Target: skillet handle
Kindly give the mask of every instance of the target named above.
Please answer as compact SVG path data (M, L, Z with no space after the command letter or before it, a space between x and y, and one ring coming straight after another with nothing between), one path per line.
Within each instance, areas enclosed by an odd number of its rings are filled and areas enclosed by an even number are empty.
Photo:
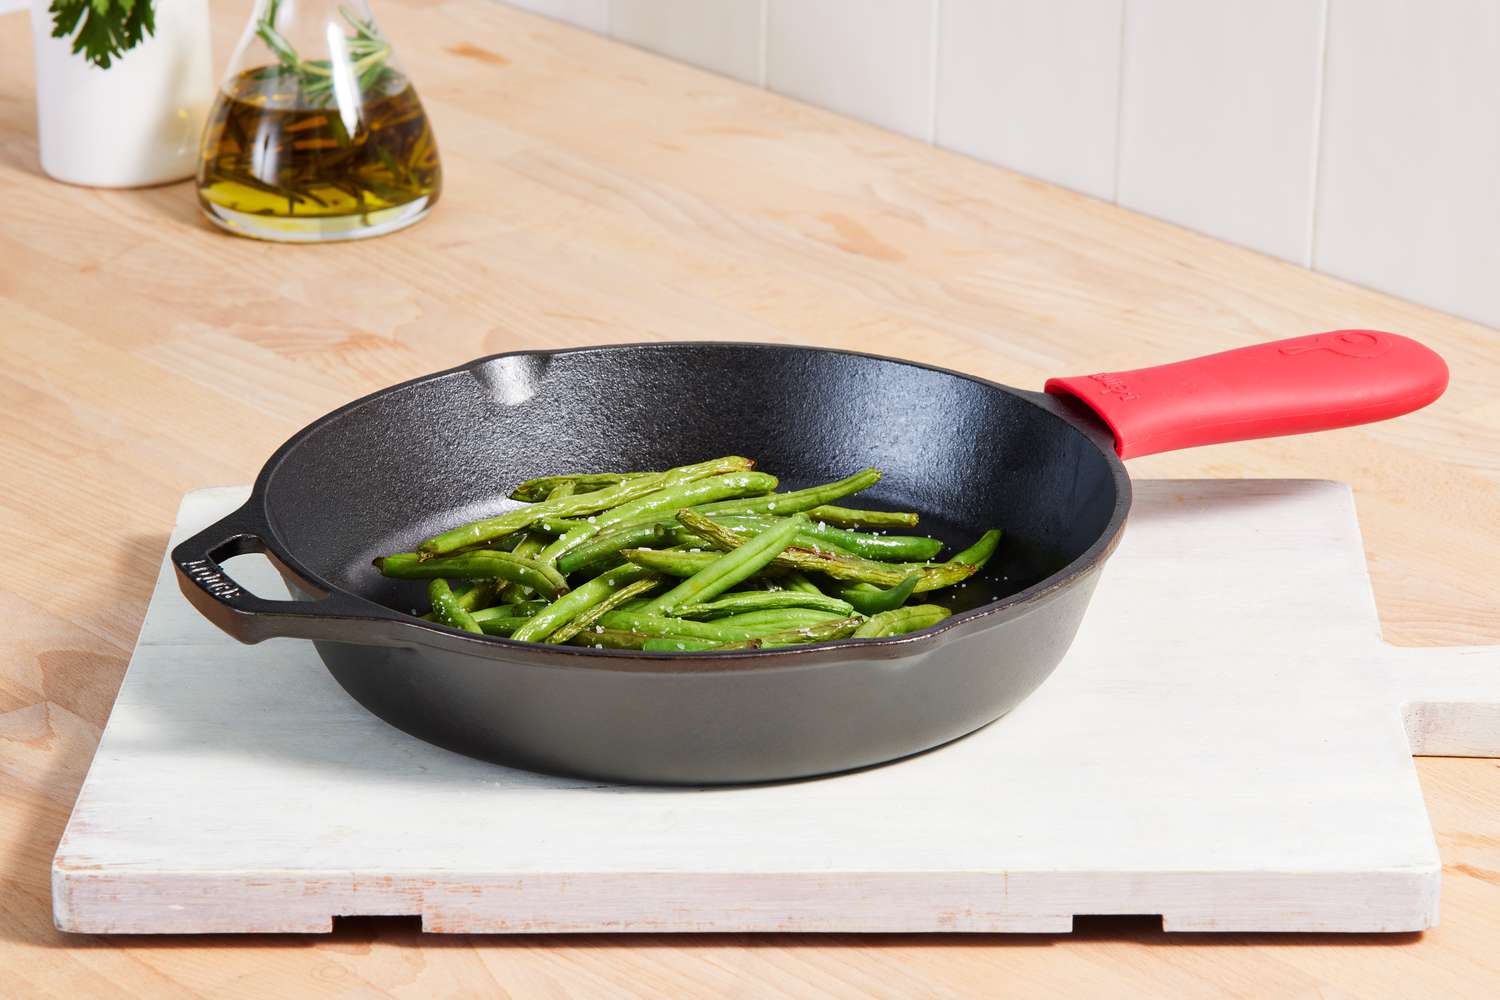
M1416 410L1438 399L1448 384L1448 368L1439 355L1409 338L1388 332L1350 329L1260 344L1171 364L1135 370L1051 379L1044 385L1048 393L1074 396L1094 410L1115 434L1118 455L1128 458L1209 444L1310 432L1379 421Z
M173 548L170 556L181 592L200 613L224 632L243 643L257 643L273 636L336 641L370 645L391 645L412 628L412 622L398 612L350 595L326 591L289 568L263 540L271 534L255 499ZM221 561L246 553L263 553L280 571L298 581L302 588L320 596L315 600L271 600L252 595L224 572Z

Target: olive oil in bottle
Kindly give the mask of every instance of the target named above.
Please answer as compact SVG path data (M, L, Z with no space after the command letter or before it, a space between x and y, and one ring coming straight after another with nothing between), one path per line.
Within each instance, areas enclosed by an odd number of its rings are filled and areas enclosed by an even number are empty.
M394 66L390 48L360 0L336 4L305 0L283 9L280 0L260 0L234 65L265 62L233 73L223 85L205 130L198 180L199 203L211 222L237 234L278 241L307 242L355 239L394 231L422 218L438 200L442 173L430 123L409 79ZM298 50L291 39L302 37L322 43L317 49ZM315 51L321 58L302 58Z

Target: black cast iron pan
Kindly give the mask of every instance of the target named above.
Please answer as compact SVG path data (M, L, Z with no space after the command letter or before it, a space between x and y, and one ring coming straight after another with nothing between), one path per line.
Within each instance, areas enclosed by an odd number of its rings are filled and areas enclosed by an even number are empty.
M279 636L310 639L339 684L377 716L427 741L507 765L635 782L727 784L825 774L890 760L950 741L1002 716L1034 690L1062 660L1126 518L1132 492L1121 458L1190 445L1348 425L1405 413L1437 398L1447 382L1438 356L1406 338L1369 331L1343 331L1248 348L1161 368L1055 380L1040 394L895 359L815 348L723 343L648 344L498 355L386 389L337 410L298 433L270 457L244 507L175 548L172 556L183 593L209 620L244 643ZM867 504L920 511L926 528L957 542L998 524L1007 534L981 581L942 595L959 613L923 633L799 648L703 654L660 654L529 644L456 632L402 612L420 603L420 586L380 577L369 561L452 525L514 505L504 495L519 480L563 471L664 468L723 454L750 455L791 489L837 478L871 464L887 473ZM285 577L294 599L270 600L248 594L221 570L223 560L247 552L265 552Z

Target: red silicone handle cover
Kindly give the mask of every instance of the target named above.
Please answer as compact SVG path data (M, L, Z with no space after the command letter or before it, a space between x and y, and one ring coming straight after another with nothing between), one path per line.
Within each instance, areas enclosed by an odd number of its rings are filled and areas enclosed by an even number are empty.
M1439 355L1407 337L1374 330L1340 330L1241 348L1185 361L1144 369L1051 379L1045 385L1046 392L1074 396L1092 408L1115 433L1117 454L1127 458L1208 444L1310 432L1378 421L1413 411L1438 399L1448 384L1448 368Z

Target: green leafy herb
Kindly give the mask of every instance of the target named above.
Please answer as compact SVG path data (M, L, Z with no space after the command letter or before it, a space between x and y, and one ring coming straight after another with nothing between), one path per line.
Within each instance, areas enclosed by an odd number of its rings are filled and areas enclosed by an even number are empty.
M53 19L52 37L61 38L73 37L72 52L83 54L87 60L102 69L106 69L126 51L141 43L146 34L154 35L154 12L152 0L52 0L49 9Z
M295 77L303 99L308 106L319 107L327 104L334 91L333 67L328 59L304 60L275 26L281 0L271 0L262 19L256 26L257 34L278 60L280 72ZM380 34L373 20L363 20L341 5L338 11L354 30L354 34L346 39L347 51L358 89L362 93L384 88L395 74L388 64L392 48Z

